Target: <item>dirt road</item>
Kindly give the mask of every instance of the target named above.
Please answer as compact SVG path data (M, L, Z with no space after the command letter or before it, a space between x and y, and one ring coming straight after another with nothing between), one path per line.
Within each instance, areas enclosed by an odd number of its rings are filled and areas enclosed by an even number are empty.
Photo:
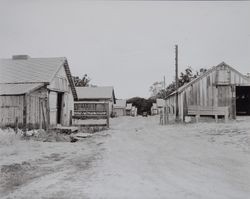
M208 198L239 198L246 199L250 194L250 130L248 121L231 122L227 124L198 124L159 126L157 117L141 118L124 117L111 120L111 130L97 133L92 137L76 143L50 143L20 140L14 137L4 137L5 141L1 141L0 152L1 177L0 182L0 198L94 198L172 198Z

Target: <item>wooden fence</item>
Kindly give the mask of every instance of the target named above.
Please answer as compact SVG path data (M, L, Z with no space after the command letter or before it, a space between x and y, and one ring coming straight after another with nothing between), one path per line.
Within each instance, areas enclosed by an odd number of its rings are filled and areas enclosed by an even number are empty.
M74 102L74 114L72 117L73 121L73 125L88 126L107 126L109 129L109 104L106 102L95 102L77 101L79 102ZM103 124L103 120L105 121Z
M196 122L198 122L201 115L202 116L214 116L216 121L217 123L218 121L218 116L224 116L225 122L229 121L228 120L229 112L229 107L225 106L226 107L221 107L203 106L189 106L188 109L188 115L194 115L196 118Z

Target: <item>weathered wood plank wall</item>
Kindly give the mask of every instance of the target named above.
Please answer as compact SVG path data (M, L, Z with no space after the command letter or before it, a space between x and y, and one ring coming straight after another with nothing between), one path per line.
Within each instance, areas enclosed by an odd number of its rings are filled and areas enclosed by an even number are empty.
M42 122L43 126L44 124L47 120L48 119L46 113L47 109L46 104L47 96L48 98L47 90L46 88L42 88L40 89L39 89L26 95L27 109L27 127L30 128L39 128ZM44 113L44 117L43 116L42 110L43 108ZM45 116L45 118L46 121L42 121L45 119L43 119Z
M50 116L50 123L55 126L57 123L57 93L59 92L63 93L62 98L62 104L61 109L62 107L61 114L61 125L67 126L70 125L70 121L71 115L70 117L70 112L74 113L74 100L71 88L69 86L69 81L67 77L67 75L64 68L62 67L57 73L56 75L48 87L50 91L49 96Z
M180 91L178 103L179 105L180 119L183 120L186 114L186 106L194 105L199 106L207 106L220 107L229 106L229 113L231 118L235 118L235 85L250 85L250 81L246 78L236 71L226 66L218 67L210 73L209 73ZM167 100L167 104L175 109L175 95L171 95Z
M13 126L15 123L16 117L18 120L18 124L20 127L23 123L23 112L24 96L22 95L20 96L0 96L0 126Z
M38 90L31 93L25 95L9 96L0 96L0 125L3 126L14 126L16 118L18 119L18 123L19 127L35 128L39 128L40 125L43 119L42 114L41 108L43 108L46 113L46 107L44 101L45 101L47 96L47 92L45 88L43 88ZM24 110L25 107L25 112ZM46 115L45 118L46 120Z

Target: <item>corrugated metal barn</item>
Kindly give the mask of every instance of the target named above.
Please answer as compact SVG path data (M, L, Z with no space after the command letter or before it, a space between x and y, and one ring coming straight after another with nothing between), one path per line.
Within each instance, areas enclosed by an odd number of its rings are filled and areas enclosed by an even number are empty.
M24 128L46 128L58 125L70 125L74 101L77 97L76 91L74 85L66 58L31 58L24 56L15 56L11 59L1 59L0 64L0 126L17 126Z
M213 67L197 78L183 86L178 89L178 97L179 119L183 121L186 116L190 115L189 111L191 108L195 111L204 110L203 116L210 115L210 112L215 112L211 115L216 114L216 110L220 110L220 107L225 107L228 111L228 118L235 119L237 115L250 115L250 78L243 75L239 72L224 62L214 67ZM167 97L167 104L171 115L176 115L176 91Z

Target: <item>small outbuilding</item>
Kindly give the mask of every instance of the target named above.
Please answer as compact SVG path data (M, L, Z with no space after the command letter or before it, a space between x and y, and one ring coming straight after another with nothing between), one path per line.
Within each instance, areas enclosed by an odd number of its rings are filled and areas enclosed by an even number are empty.
M136 117L137 115L137 110L138 112L137 107L133 106L132 106L131 112L131 116Z
M197 114L200 115L209 116L213 115L217 117L221 113L219 112L224 112L226 117L233 119L235 119L237 115L250 115L250 78L242 74L226 63L222 62L222 63L218 65L213 67L202 74L202 75L181 87L176 91L167 97L167 105L169 109L170 114L176 116L176 97L178 94L178 119L184 121L186 116Z
M109 113L112 114L113 114L113 108L116 101L115 97L114 88L110 86L105 86L107 87L76 87L77 96L78 96L77 100L75 101L96 102L107 102L109 105Z
M125 116L126 114L126 100L118 99L116 99L116 103L114 105L114 112L115 116L119 117L120 116Z
M158 110L157 105L156 103L153 103L151 107L151 115L157 115L158 114Z
M126 106L126 114L127 116L131 116L132 112L132 103L127 103Z
M68 63L66 57L46 58L31 58L26 55L20 55L16 56L13 56L12 59L0 59L0 126L17 126L25 128L47 128L59 125L67 126L71 124L71 117L73 113L73 103L77 96Z

